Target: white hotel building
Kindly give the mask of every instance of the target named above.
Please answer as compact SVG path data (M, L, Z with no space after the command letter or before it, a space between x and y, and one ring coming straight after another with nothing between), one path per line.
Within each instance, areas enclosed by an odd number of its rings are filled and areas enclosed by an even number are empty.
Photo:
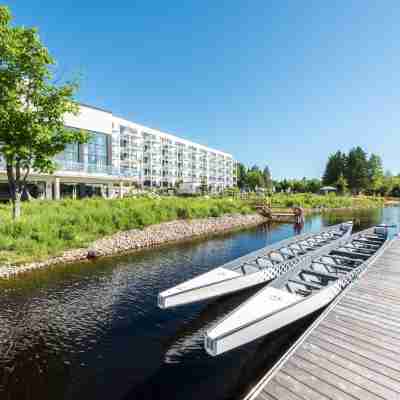
M113 197L122 195L133 187L150 188L175 187L179 184L198 186L206 183L211 191L219 191L236 184L234 159L231 154L209 148L205 146L114 116L112 112L81 104L78 116L69 115L65 116L65 125L72 129L82 129L88 131L92 136L87 144L72 144L56 157L58 168L53 175L31 173L31 183L30 192L35 196L57 199L64 197L82 197L94 195L100 195ZM0 197L6 197L6 178L4 162L0 161L0 181L2 181Z

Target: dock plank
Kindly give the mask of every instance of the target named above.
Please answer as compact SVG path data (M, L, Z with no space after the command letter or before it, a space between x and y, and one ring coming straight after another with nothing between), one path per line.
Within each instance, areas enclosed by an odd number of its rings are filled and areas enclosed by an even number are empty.
M320 319L255 387L245 399L249 400L276 399L283 400L301 399L362 400L395 399L400 400L400 239L395 239L389 243L383 252L371 264L367 270L361 277L333 306L323 313Z
M326 379L321 379L320 372L315 370L313 374L308 367L292 357L285 365L283 368L283 371L294 376L301 382L308 387L317 388L319 393L323 396L327 397L334 400L338 399L343 400L354 400L354 397L345 391L341 388L334 384L327 382ZM305 393L302 394L305 396Z
M391 389L384 385L378 383L379 379L376 374L364 369L360 366L353 363L338 356L332 357L332 355L322 352L318 354L312 351L308 351L303 348L295 354L296 356L301 358L332 373L345 380L357 385L378 396L393 398L399 395L400 393L395 390Z
M370 374L380 376L379 380L384 382L385 385L398 391L400 387L400 372L385 366L363 355L345 348L333 345L327 341L323 341L317 338L309 338L311 339L304 344L304 349L311 351L317 350L321 355L325 354L328 355L337 362L350 362L355 365L354 369L365 370Z

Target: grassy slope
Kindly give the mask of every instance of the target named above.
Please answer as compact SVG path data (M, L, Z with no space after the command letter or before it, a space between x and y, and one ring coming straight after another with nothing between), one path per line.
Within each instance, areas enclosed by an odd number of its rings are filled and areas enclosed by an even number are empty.
M97 199L52 201L36 201L23 204L22 217L17 223L12 223L10 206L6 205L0 206L0 262L26 262L43 259L50 255L58 254L67 249L82 247L99 238L120 231L127 230L179 219L214 217L232 213L249 213L253 211L243 202L224 199L178 198L169 197L160 199L142 198L131 198L112 200Z

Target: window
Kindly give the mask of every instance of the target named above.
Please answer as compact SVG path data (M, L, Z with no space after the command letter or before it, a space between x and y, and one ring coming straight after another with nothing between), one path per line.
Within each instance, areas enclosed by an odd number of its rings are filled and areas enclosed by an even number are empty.
M107 135L100 133L93 133L88 143L88 164L104 165L108 165L107 142Z
M79 162L79 144L77 143L67 144L64 150L64 151L57 155L56 159L60 161L77 162Z

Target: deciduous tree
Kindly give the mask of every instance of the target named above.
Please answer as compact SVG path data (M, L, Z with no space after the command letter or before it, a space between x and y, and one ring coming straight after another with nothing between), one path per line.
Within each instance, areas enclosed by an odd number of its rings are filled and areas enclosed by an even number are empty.
M369 186L369 190L374 193L378 192L383 183L383 179L384 175L381 157L377 155L372 153L368 161L368 170Z
M15 26L11 24L12 17L8 8L0 5L0 155L4 158L13 206L13 218L18 218L20 214L20 203L22 194L26 188L27 182L31 172L52 173L55 168L53 157L64 149L67 144L74 142L83 142L87 140L87 136L84 132L67 130L64 126L64 114L69 113L77 113L78 107L71 99L78 85L74 82L58 86L52 82L53 78L51 68L55 63L47 48L42 43L36 29Z
M368 178L368 164L366 152L362 148L358 146L350 150L347 159L346 172L345 176L352 191L357 194L369 187L368 186L369 181Z

